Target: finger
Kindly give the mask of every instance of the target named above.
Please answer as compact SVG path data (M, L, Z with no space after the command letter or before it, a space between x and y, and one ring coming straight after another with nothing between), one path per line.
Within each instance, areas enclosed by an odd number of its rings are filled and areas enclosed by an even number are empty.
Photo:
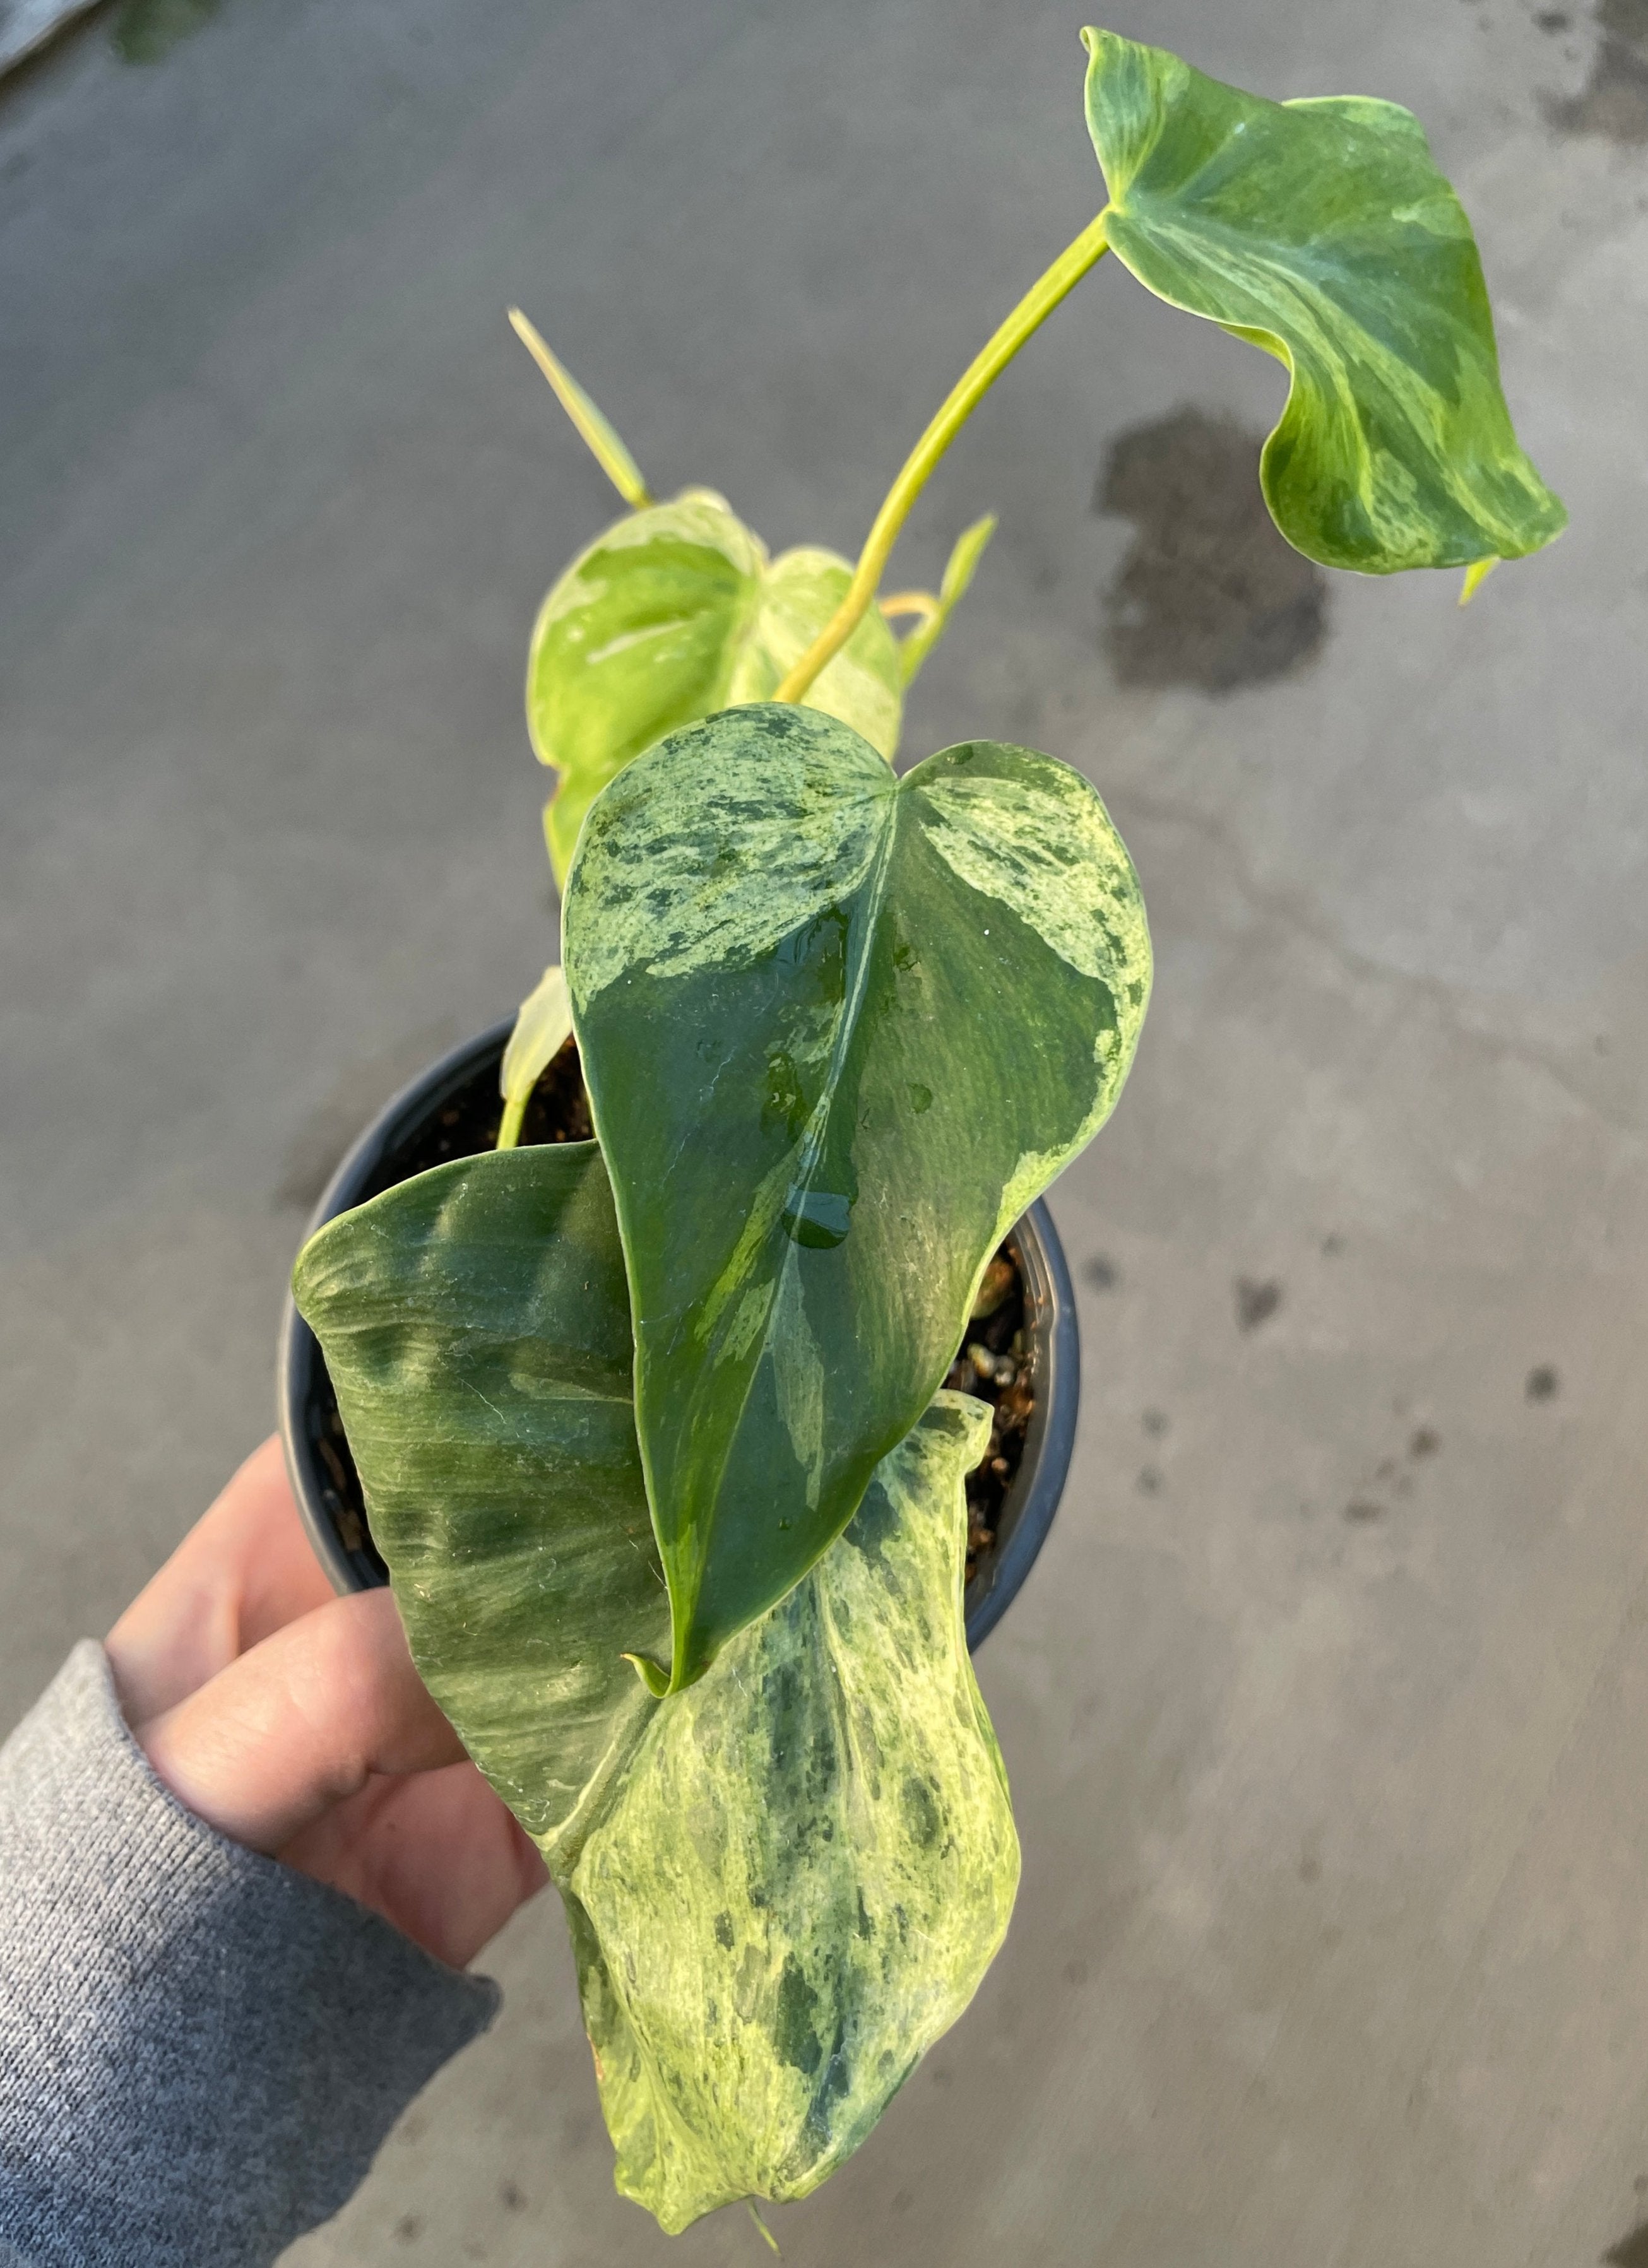
M464 1753L454 1732L416 1675L391 1594L382 1590L333 1600L271 1634L165 1712L138 1727L137 1736L158 1774L188 1808L233 1839L271 1854L330 1808L359 1792L373 1773L415 1773L457 1761Z
M358 1793L302 1830L277 1853L281 1860L344 1892L374 1910L436 1957L457 1968L468 1965L524 1902L543 1887L549 1874L536 1847L471 1764L467 1762L400 1778L374 1778Z
M133 1723L144 1722L176 1705L252 1645L334 1595L301 1525L277 1440L271 1438L251 1454L205 1514L111 1631L106 1643L124 1711Z

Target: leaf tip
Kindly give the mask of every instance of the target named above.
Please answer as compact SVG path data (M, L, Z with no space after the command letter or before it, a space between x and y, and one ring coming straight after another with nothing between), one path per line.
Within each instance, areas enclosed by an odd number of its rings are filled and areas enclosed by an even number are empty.
M893 602L903 611L920 610L925 617L903 640L899 651L902 681L906 688L914 679L929 652L943 634L950 614L967 592L979 561L999 522L993 512L975 521L957 539L944 569L936 601L927 593L905 593Z
M648 1693L655 1699L664 1698L670 1690L670 1680L668 1673L648 1657L638 1653L625 1653L620 1657L632 1665Z
M506 1104L517 1108L516 1128L538 1079L573 1032L573 1017L565 975L560 964L551 964L521 1007L499 1068L499 1093ZM513 1140L505 1142L501 1131L498 1147L513 1146Z
M1467 568L1458 603L1462 608L1468 604L1487 578L1501 563L1499 556L1491 556L1470 563Z
M957 541L944 571L941 585L941 598L952 605L965 593L982 554L999 525L998 514L988 512L967 527Z
M591 398L552 352L540 333L517 306L507 309L511 327L526 348L601 468L632 511L648 508L654 501L635 461L618 434Z

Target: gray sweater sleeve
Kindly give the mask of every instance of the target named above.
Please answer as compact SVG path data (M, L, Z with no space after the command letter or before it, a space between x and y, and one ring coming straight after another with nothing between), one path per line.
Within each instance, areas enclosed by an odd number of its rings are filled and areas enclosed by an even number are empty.
M399 2113L444 2062L488 2026L499 2001L495 1984L448 1970L354 1900L226 1840L181 1808L158 1779L122 1719L103 1648L89 1640L76 1648L46 1695L0 1750L0 2268L246 2268L267 2262L348 2199Z

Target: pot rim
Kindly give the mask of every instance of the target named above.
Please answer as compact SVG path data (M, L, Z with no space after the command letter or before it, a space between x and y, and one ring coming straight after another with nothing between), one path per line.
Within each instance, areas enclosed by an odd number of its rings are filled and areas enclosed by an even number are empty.
M1016 1598L1039 1553L1058 1508L1072 1457L1079 1409L1080 1342L1075 1295L1064 1252L1045 1198L1038 1198L1007 1233L1019 1258L1035 1353L1035 1401L1019 1469L1002 1505L994 1547L980 1561L965 1596L965 1631L970 1651L975 1651ZM323 1359L318 1342L298 1313L287 1288L277 1366L280 1429L289 1476L311 1544L335 1588L342 1594L381 1586L384 1580L364 1548L351 1550L339 1535L307 1418L316 1366ZM367 1123L331 1175L306 1227L304 1242L328 1221L359 1203L381 1160L428 1113L469 1081L489 1055L500 1055L515 1020L510 1016L449 1049L399 1090Z

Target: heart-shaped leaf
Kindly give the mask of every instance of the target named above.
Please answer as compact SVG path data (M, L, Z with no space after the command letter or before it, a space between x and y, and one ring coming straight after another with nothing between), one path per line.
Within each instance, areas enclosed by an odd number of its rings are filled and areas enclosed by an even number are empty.
M1112 1108L1133 1056L1149 983L1149 941L1136 876L1096 793L1072 769L1029 751L977 742L943 751L901 778L850 728L808 710L777 704L730 711L672 736L615 780L589 814L566 888L563 949L584 1071L623 1234L636 1329L638 1429L673 1612L671 1684L689 1683L732 1633L779 1601L846 1524L876 1465L930 1402L957 1346L982 1270L1007 1226L1090 1137Z
M536 753L561 775L544 818L556 880L562 883L588 803L636 755L676 728L733 703L765 698L834 612L850 581L850 565L830 552L803 548L769 561L764 545L715 492L698 488L619 519L573 562L547 595L533 633L528 666L527 716ZM809 705L850 722L888 756L897 746L902 697L898 646L884 621L872 611L807 695Z
M1005 1934L1017 1881L1018 1852L1002 1765L966 1653L961 1609L965 1522L963 1475L983 1450L989 1413L967 1397L944 1393L878 1468L854 1520L810 1573L773 1611L731 1640L704 1680L659 1705L565 1885L585 2009L622 2192L647 2205L671 2233L717 2205L750 2194L782 2201L808 2195L861 2143L917 2059L964 2009Z
M1281 531L1300 551L1329 566L1378 573L1524 555L1552 541L1567 517L1519 446L1501 390L1490 308L1469 223L1411 113L1392 103L1349 96L1275 103L1207 78L1171 54L1090 28L1087 119L1109 192L1108 240L1121 261L1160 298L1210 320L1282 359L1292 379L1287 405L1260 457L1263 493Z
M630 1415L630 1341L622 1254L599 1151L590 1143L490 1153L434 1168L327 1225L300 1256L294 1291L322 1344L417 1666L490 1780L538 1840L566 1904L620 2185L674 2229L732 2197L805 2195L856 2147L915 2060L964 2007L1005 1933L1017 1876L1017 1848L1001 1760L966 1654L963 1615L966 1472L989 1434L985 1404L944 1393L882 1464L848 1532L773 1613L741 1634L691 1692L657 1703L621 1656L665 1641L669 1616Z
M588 1142L497 1152L435 1167L327 1224L305 1247L294 1273L294 1300L322 1345L372 1518L420 1673L484 1772L528 1830L554 1851L600 1769L652 1707L624 1654L664 1643L669 1617L633 1432L629 1301L608 1182L596 1145Z

